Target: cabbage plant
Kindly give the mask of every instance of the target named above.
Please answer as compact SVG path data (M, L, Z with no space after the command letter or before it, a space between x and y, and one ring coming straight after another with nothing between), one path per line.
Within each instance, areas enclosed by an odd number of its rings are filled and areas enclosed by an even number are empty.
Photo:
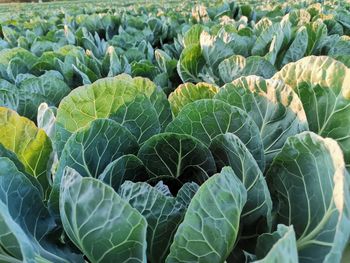
M203 83L181 85L167 98L163 91L149 80L125 75L103 79L76 89L63 99L56 111L44 106L40 108L40 126L50 131L49 136L29 120L6 108L0 108L1 152L0 193L1 217L1 256L5 262L85 262L113 262L117 259L123 262L226 262L232 261L269 262L288 256L289 262L339 262L350 234L349 195L349 179L345 153L337 137L327 139L313 126L315 108L303 99L302 89L337 89L337 85L321 86L323 74L318 79L310 78L306 84L290 83L283 73L291 71L288 65L271 79L254 76L242 77L220 88ZM311 57L296 63L295 67L302 66L307 61L326 61L347 70L343 64L325 57L315 58ZM342 96L342 103L350 103Z
M219 263L242 262L339 263L346 260L343 254L350 241L350 68L350 6L344 1L306 4L297 1L282 3L272 0L267 3L225 1L221 3L205 1L195 6L191 1L149 4L142 6L117 5L105 2L60 4L28 5L17 13L2 12L0 31L0 262L50 263L107 263L111 262L174 263L182 262Z

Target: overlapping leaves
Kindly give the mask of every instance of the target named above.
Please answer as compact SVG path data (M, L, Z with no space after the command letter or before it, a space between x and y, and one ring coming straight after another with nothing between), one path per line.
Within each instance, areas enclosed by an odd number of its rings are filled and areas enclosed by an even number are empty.
M346 169L349 165L349 94L348 83L350 15L341 0L337 6L315 4L305 8L300 4L277 6L273 9L234 2L193 6L185 3L178 8L141 7L138 11L131 8L119 10L95 3L93 8L64 9L64 13L48 10L48 15L38 11L29 21L28 15L19 17L19 22L4 16L0 30L0 104L6 108L0 108L0 262L81 262L85 259L92 262L262 262L339 262L349 235L349 177ZM35 121L42 130L12 110ZM302 58L309 55L327 55L331 57L314 57Z

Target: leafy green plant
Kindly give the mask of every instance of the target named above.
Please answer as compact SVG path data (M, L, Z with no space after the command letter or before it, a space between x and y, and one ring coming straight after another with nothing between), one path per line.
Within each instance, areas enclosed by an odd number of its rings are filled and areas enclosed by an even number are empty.
M234 262L341 262L350 234L349 148L350 114L349 81L350 31L350 15L347 5L291 3L282 4L272 1L267 5L232 2L194 4L187 0L181 4L170 2L163 6L151 5L136 8L111 6L107 3L72 5L57 10L56 4L33 6L24 14L12 17L3 15L0 32L0 262L167 262L196 262L211 263Z

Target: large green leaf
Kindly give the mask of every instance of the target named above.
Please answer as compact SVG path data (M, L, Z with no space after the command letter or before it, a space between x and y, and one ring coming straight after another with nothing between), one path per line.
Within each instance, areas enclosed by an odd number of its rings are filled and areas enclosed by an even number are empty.
M4 49L0 51L0 74L1 78L11 81L14 81L18 73L27 73L31 67L37 61L37 57L33 54L24 48L17 47L10 49Z
M216 35L212 35L205 31L203 31L200 36L200 47L201 45L202 54L206 61L206 63L211 69L211 71L215 74L213 75L218 75L218 66L222 60L233 55L234 51L228 46L220 36Z
M329 52L328 50L328 55L334 57L338 57L345 56L344 61L348 60L346 58L349 54L350 49L350 45L349 41L348 36L343 36L336 40L334 41L330 47ZM344 59L340 59L341 62Z
M16 167L20 172L26 175L29 180L31 180L32 184L36 186L41 193L42 193L42 188L37 179L31 175L26 173L24 165L19 160L16 154L10 150L9 150L6 148L0 143L0 157L5 157L9 159Z
M262 31L257 38L251 51L252 55L263 56L269 51L269 47L274 38L281 30L281 25L278 23L273 23L273 24L263 29Z
M35 77L26 79L20 83L19 88L19 104L17 109L18 113L34 121L37 115L37 110L39 106L42 102L46 102L50 106L57 106L64 97L70 93L70 89L64 81L56 77L45 74L39 77Z
M283 66L291 62L293 62L303 58L307 50L308 44L308 36L307 29L304 25L298 29L298 30L293 41L283 56L283 58L280 66Z
M127 180L132 181L144 181L148 178L146 169L141 160L134 155L130 154L122 156L110 163L98 177L98 178L112 187L116 191L118 191L123 182Z
M142 141L154 133L159 129L159 124L163 129L171 119L171 113L170 106L163 91L152 82L150 80L138 77L133 79L127 75L123 74L116 77L101 79L90 85L80 87L74 90L62 100L57 112L56 137L57 150L60 154L71 133L85 126L90 122L99 118L114 118L122 123ZM147 110L147 114L144 116L140 114L140 106ZM158 123L155 119L154 112L158 114ZM155 109L146 109L151 106ZM142 123L146 118L146 124ZM142 97L143 94L147 98Z
M350 231L350 209L349 176L346 170L342 152L336 141L328 138L325 139L311 132L305 132L288 139L281 151L275 158L267 176L272 193L278 201L277 217L275 221L288 225L293 225L295 230L299 257L300 262L340 262L343 250L348 240Z
M9 108L16 111L18 107L19 101L19 92L16 86L7 81L3 79L0 79L0 106L3 107Z
M68 131L72 133L88 124L91 121L98 118L105 118L114 112L125 103L128 102L133 101L135 97L136 89L129 80L130 79L123 75L115 78L107 78L97 81L93 84L77 88L61 101L57 115L57 123L63 126Z
M267 233L259 236L256 251L257 256L259 260L253 262L256 263L279 263L283 257L285 263L298 263L298 257L295 233L292 225L288 227L284 225L279 224L276 231L271 234Z
M195 24L197 25L193 25L188 31L187 30L183 37L183 41L184 47L187 47L194 44L199 44L200 42L200 36L203 30L204 29L202 25L199 24Z
M199 74L201 70L204 66L205 64L205 60L202 54L200 45L198 44L192 44L185 48L182 52L179 60L177 66L177 71L179 75L184 83L189 82L201 82L201 79L199 78Z
M155 263L164 261L169 252L169 249L178 226L182 221L186 208L173 197L165 195L164 193L146 183L134 183L130 181L126 181L121 187L119 193L122 198L130 203L130 205L139 211L147 221L148 225L147 234L147 250L148 260Z
M213 97L219 90L216 86L203 82L195 84L189 83L182 84L179 86L170 94L168 99L174 116L177 116L184 106L188 104L197 100L204 99L209 99Z
M321 19L317 20L306 25L305 25L307 30L308 38L308 44L307 48L306 55L309 55L314 54L315 50L317 49L319 45L324 39L327 35L327 27L323 22Z
M32 121L20 116L15 112L9 109L0 107L0 143L6 148L14 152L25 167L26 172L36 177L42 186L45 192L49 189L49 179L47 173L47 169L48 163L52 149L51 142L49 138L42 129L38 129Z
M283 31L280 29L275 33L274 34L272 40L269 46L269 50L268 51L264 57L267 60L273 65L275 65L279 68L280 67L280 63L278 59L279 58L279 54L283 54L283 44L284 40L285 40Z
M199 188L198 184L197 184L193 182L188 182L184 184L177 193L176 197L177 201L181 203L186 207L189 205L193 197L198 190Z
M82 177L93 177L97 178L111 162L126 154L136 154L138 150L138 145L135 137L125 128L113 120L107 119L98 119L88 123L90 124L74 133L69 139L66 144L61 155L54 181L53 188L50 195L50 208L58 214L59 188L65 167L67 166L76 170Z
M0 201L0 262L8 262L19 263L21 262L36 263L36 257L38 257L39 253L38 249L33 245L29 237L27 237L25 233L21 227L14 221L8 211L7 207L4 203Z
M9 159L5 157L0 157L0 199L7 207L10 214L23 229L27 234L31 234L35 239L40 240L52 230L55 225L53 218L51 218L43 202L43 194L39 190L27 177L27 176L17 169L16 165Z
M48 51L42 54L32 66L29 72L37 76L44 72L48 70L55 70L55 60L57 59L64 60L64 56L58 52Z
M216 136L211 142L210 149L214 157L218 170L220 170L226 166L230 166L233 170L235 174L242 182L247 190L247 201L242 212L242 222L245 227L243 229L244 235L248 235L252 237L258 233L259 223L258 225L259 220L263 220L263 222L268 222L268 226L267 230L269 230L271 223L271 217L272 203L270 195L264 176L252 155L238 137L231 133L227 133Z
M348 83L350 76L350 70L341 63L329 57L323 56L318 57L314 56L310 56L302 59L294 63L290 63L281 69L274 77L276 79L281 79L288 85L292 87L299 96L302 102L307 118L310 130L324 137L329 137L337 140L344 153L345 160L348 167L350 165L350 91Z
M220 100L206 99L202 99L186 105L173 121L168 126L166 129L167 132L173 132L183 134L188 134L200 140L205 144L209 146L214 137L220 134L229 133L233 133L238 136L247 147L256 160L260 168L263 170L265 165L262 140L257 126L247 113L237 107L232 106Z
M265 158L268 165L280 150L288 137L295 135L303 131L308 130L308 126L305 113L301 102L297 94L291 88L280 81L274 80L266 80L260 77L254 76L242 77L222 87L219 92L214 98L222 100L230 104L238 107L248 113L255 122L259 128L261 137L263 141Z
M164 51L160 49L156 49L154 53L155 53L154 55L158 66L161 70L164 73L168 73L166 74L170 76L173 75L176 70L177 60L176 60L171 57Z
M185 134L167 133L160 133L162 134L155 135L143 144L139 151L138 156L145 166L151 176L162 178L167 177L177 180L183 183L189 181L194 181L201 184L203 182L216 172L216 168L214 160L211 153L205 144L193 137Z
M82 262L82 257L72 253L67 250L61 250L55 242L51 240L49 236L56 226L53 217L51 217L43 201L43 194L37 186L39 184L25 174L18 170L14 162L8 158L4 157L0 157L0 203L6 205L6 209L2 210L2 216L8 219L2 218L2 220L9 220L7 223L1 222L0 247L0 254L7 254L18 259L22 258L26 259L28 253L35 254L35 257L40 255L52 262L67 262L72 259L76 262ZM4 262L14 262L10 260L6 261ZM22 234L17 236L18 232Z
M61 186L60 201L60 213L64 229L68 236L72 241L84 254L92 262L115 262L116 259L121 262L141 262L145 262L146 258L146 236L147 222L137 210L133 208L125 201L110 187L95 178L91 178L81 177L74 169L66 168Z
M259 56L251 56L247 58L239 55L234 55L228 58L227 58L220 63L218 67L220 77L223 83L228 83L242 76L246 76L253 75L261 76L265 78L270 78L275 74L276 70L274 66L268 61L264 58Z
M45 103L41 103L38 108L37 120L37 124L39 128L43 129L48 136L52 139L54 138L56 120L57 108L52 106L50 107Z
M194 196L189 206L184 219L177 231L170 249L170 253L166 260L167 263L174 262L201 262L215 263L224 262L234 246L239 229L240 217L241 212L246 201L246 191L243 185L236 176L231 168L225 166L220 174L215 175L210 178L202 185Z
M172 119L172 116L169 101L168 103L167 97L163 90L150 80L146 78L138 77L131 79L129 76L130 80L130 81L133 80L133 82L136 88L140 93L144 94L149 98L157 112L162 132L168 124ZM126 75L121 75L124 76Z
M0 157L5 157L7 158L15 165L16 169L24 175L26 176L26 178L30 181L33 186L35 186L40 194L41 195L43 195L43 189L38 180L34 177L26 172L25 169L24 165L20 162L16 154L13 152L7 149L1 144L0 145Z
M287 17L290 22L291 22L293 26L295 26L299 27L299 28L307 23L311 20L311 16L309 12L307 10L303 9L295 9L297 10L292 10L288 15Z
M153 106L150 100L144 95L140 94L141 95L136 96L134 100L128 103L126 103L122 106L114 113L109 117L112 119L129 129L129 131L137 138L137 142L141 144L152 136L159 133L161 129L156 109Z
M134 136L125 128L113 120L107 119L98 119L89 123L89 125L79 130L71 136L66 144L61 156L59 166L56 174L56 178L60 176L66 166L73 168L81 175L85 177L98 177L103 171L108 164L125 154L135 154L138 150L138 145Z

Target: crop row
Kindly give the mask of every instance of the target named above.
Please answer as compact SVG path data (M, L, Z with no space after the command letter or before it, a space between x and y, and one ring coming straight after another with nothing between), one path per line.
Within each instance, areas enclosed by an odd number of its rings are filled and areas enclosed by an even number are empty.
M277 5L272 9L229 2L221 4L197 5L189 12L190 1L177 7L161 8L155 5L137 8L126 7L121 9L105 6L73 6L60 10L55 9L3 18L1 25L0 56L0 262L209 262L340 262L350 234L350 59L350 14L344 6L314 4L304 9L299 5Z

